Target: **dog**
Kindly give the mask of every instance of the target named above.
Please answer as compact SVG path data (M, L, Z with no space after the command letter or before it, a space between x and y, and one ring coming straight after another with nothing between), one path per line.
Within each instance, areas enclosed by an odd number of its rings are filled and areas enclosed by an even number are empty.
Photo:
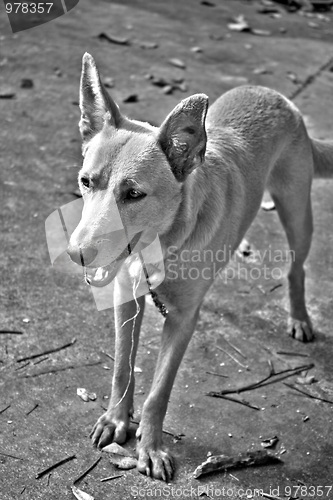
M126 118L104 88L94 58L86 53L83 58L80 94L81 119L79 125L83 143L83 164L78 180L84 201L81 221L71 236L67 252L73 261L84 266L88 284L104 286L117 275L118 284L115 288L115 363L109 408L98 420L91 433L92 442L101 449L112 441L119 443L125 442L133 409L134 363L145 302L145 296L122 301L123 290L135 279L136 267L123 271L119 258L108 259L109 238L102 237L109 222L108 208L112 196L116 201L124 226L147 228L158 233L164 257L165 279L155 290L155 299L168 310L164 324L160 349L151 389L143 407L137 438L138 470L148 476L169 481L174 473L174 461L162 441L162 426L176 373L194 330L202 301L214 278L213 273L207 275L207 262L189 257L195 252L201 254L208 250L214 255L219 249L228 248L231 254L237 249L260 207L265 188L270 193L287 236L290 248L294 255L288 276L290 304L289 333L296 339L304 342L313 340L313 329L305 304L304 263L309 251L313 229L310 192L313 176L329 178L333 176L333 143L309 138L299 109L289 100L274 90L258 86L241 86L226 92L208 109L208 97L201 93L183 99L170 113L159 127ZM198 278L194 281L175 271L186 268L196 266ZM173 266L172 277L167 270L171 262ZM130 258L130 246L119 245L127 249Z

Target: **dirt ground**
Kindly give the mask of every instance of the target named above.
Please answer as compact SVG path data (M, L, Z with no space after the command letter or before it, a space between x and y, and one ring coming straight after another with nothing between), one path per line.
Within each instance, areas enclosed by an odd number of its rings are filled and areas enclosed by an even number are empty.
M80 278L58 273L51 268L45 236L44 221L55 209L75 199L76 177L80 162L78 91L82 55L86 50L93 55L125 115L158 124L180 99L197 92L206 92L212 103L223 91L246 83L267 85L291 97L304 114L311 135L322 138L333 138L333 12L288 11L282 4L271 2L278 12L260 12L269 2L243 0L181 1L127 0L116 2L81 0L78 6L53 22L12 35L3 5L0 9L0 114L1 243L0 330L16 330L22 334L0 333L0 500L72 499L71 483L101 455L100 463L76 485L97 500L163 497L262 498L254 489L260 489L270 498L333 498L333 450L332 433L333 403L332 332L333 310L333 181L315 180L313 188L315 231L311 253L307 263L307 302L317 333L314 343L303 345L287 337L286 259L272 263L267 255L265 264L276 267L278 279L266 280L252 272L259 264L250 260L240 261L247 271L247 279L217 280L205 300L198 326L175 382L165 422L165 441L176 457L177 473L169 486L139 474L135 469L118 471L106 455L93 449L88 437L90 429L107 404L113 361L105 353L114 354L113 310L97 312L89 289ZM229 401L208 397L206 392L241 386L267 376L270 360L277 371L313 363L314 384L296 387L325 402L303 395L280 382L244 393L244 399L260 411ZM135 421L139 421L142 405L149 389L158 349L162 318L152 304L148 304L137 361ZM232 470L194 479L192 472L210 453L231 455L261 448L262 440L275 436L279 438L271 452L282 461L278 464ZM275 211L261 211L247 236L253 250L287 251L286 241ZM240 33L227 28L233 17L243 13L252 30ZM75 393L79 386L97 394L97 400L84 403ZM35 474L73 454L74 458L37 479ZM173 88L167 90L152 84L152 77L164 78ZM102 32L127 42L119 45L98 37ZM134 449L134 434L137 424L133 423L128 449ZM180 59L185 67L170 65L170 58ZM99 479L118 474L122 477L102 483ZM33 87L22 86L22 79L32 79ZM229 378L217 377L206 372L217 372ZM284 381L295 385L296 375ZM68 345L62 349L42 356L40 354Z

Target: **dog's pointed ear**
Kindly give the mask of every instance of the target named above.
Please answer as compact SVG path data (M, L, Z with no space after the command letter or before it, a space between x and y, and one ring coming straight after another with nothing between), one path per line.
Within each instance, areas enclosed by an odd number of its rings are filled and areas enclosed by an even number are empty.
M196 94L180 102L168 116L162 124L160 128L158 139L162 150L165 154L170 164L172 170L177 180L182 182L186 179L187 175L203 162L206 148L206 139L205 122L208 106L208 97L204 94Z
M102 129L106 120L108 120L110 124L116 128L118 127L122 117L117 105L111 98L105 89L101 81L99 73L95 62L91 54L85 53L82 60L82 70L80 88L80 102L81 118L79 124L79 129L84 143L91 138Z

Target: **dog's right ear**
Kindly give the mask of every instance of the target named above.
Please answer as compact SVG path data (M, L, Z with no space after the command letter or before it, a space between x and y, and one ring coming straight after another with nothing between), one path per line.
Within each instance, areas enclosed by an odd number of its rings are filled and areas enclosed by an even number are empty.
M80 88L80 101L81 119L79 123L79 127L83 143L85 143L89 140L102 129L106 120L117 129L122 118L117 104L111 98L105 89L101 81L99 73L95 62L91 54L85 53L82 60L82 70Z

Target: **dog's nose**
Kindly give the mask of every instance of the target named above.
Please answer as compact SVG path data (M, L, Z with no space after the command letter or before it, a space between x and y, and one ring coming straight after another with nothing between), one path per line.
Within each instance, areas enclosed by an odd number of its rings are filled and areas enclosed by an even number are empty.
M76 263L83 266L87 266L93 262L97 255L98 251L94 246L86 247L73 246L70 243L67 249L67 252L72 260Z

